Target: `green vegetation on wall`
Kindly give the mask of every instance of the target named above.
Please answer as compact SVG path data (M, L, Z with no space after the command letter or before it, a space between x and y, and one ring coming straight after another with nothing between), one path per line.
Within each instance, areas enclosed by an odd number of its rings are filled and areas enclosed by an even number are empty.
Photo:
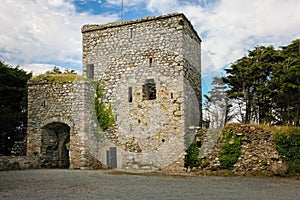
M41 81L43 80L52 82L61 83L72 82L76 80L79 76L75 74L42 74L37 76L36 76L30 79L30 81L34 81L33 82L37 81Z
M282 129L276 133L275 138L275 140L276 148L280 155L283 160L287 163L288 167L288 173L294 175L300 175L300 128L298 128L292 127L294 128L290 128Z
M193 142L189 147L186 152L187 152L187 154L185 158L185 166L188 167L192 168L195 167L199 167L200 165L200 159L199 155L200 151L198 147L197 146L196 142Z
M231 130L224 129L222 139L223 140L222 143L220 155L219 159L220 161L220 169L232 169L234 164L237 162L238 158L241 154L241 137L240 137L236 134L234 130L230 129Z
M37 81L46 81L60 83L72 82L76 80L84 80L85 78L76 74L74 70L67 70L67 69L63 72L62 73L58 67L54 67L51 71L48 71L45 73L31 78L30 81L36 82Z
M115 118L112 112L112 106L110 105L107 107L103 101L103 96L104 84L103 86L100 82L99 84L98 82L96 90L95 107L97 119L101 127L104 131L106 130L110 127L115 123Z

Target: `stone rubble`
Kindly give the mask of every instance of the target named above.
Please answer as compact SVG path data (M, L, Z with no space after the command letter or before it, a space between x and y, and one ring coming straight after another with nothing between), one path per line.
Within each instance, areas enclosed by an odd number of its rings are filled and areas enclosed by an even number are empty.
M230 124L225 127L225 130L235 130L236 134L241 137L241 148L242 146L241 154L234 166L231 172L237 175L281 175L281 176L285 175L287 171L287 167L280 157L275 147L274 138L274 133L267 131L260 127L256 125L234 124ZM202 172L209 171L217 171L220 164L219 156L221 149L221 144L220 139L215 145L212 151L207 154L204 159L208 159L210 163L205 169L201 169Z

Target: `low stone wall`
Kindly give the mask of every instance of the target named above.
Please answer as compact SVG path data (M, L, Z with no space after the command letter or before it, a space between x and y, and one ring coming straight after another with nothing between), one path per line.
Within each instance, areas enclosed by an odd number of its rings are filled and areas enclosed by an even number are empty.
M262 128L258 126L252 125L235 124L231 124L224 128L228 130L232 129L235 130L236 134L241 137L241 154L238 159L237 163L235 163L231 172L237 175L281 175L285 175L287 171L287 167L280 157L275 147L274 137L274 133L267 131ZM203 169L200 170L203 172L208 172L217 171L220 165L219 156L221 149L222 144L219 140L211 151L203 158L210 161L210 164Z
M4 156L0 157L0 171L13 170L33 169L41 168L40 167L40 165L39 158L30 158L25 156L11 157L7 156Z

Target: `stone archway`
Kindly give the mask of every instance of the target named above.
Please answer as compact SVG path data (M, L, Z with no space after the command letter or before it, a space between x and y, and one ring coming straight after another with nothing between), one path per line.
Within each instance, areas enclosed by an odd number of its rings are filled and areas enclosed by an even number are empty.
M70 164L69 157L70 132L70 127L66 124L58 122L52 122L42 127L42 133L41 156L41 167L44 168L69 168Z

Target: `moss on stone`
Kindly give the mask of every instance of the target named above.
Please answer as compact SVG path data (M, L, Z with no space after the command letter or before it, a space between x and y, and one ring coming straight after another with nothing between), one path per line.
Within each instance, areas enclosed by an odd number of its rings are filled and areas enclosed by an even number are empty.
M73 73L69 73L55 74L45 73L47 74L42 74L31 78L30 81L33 82L46 81L59 83L74 82L76 80L85 80L87 79L79 75Z

